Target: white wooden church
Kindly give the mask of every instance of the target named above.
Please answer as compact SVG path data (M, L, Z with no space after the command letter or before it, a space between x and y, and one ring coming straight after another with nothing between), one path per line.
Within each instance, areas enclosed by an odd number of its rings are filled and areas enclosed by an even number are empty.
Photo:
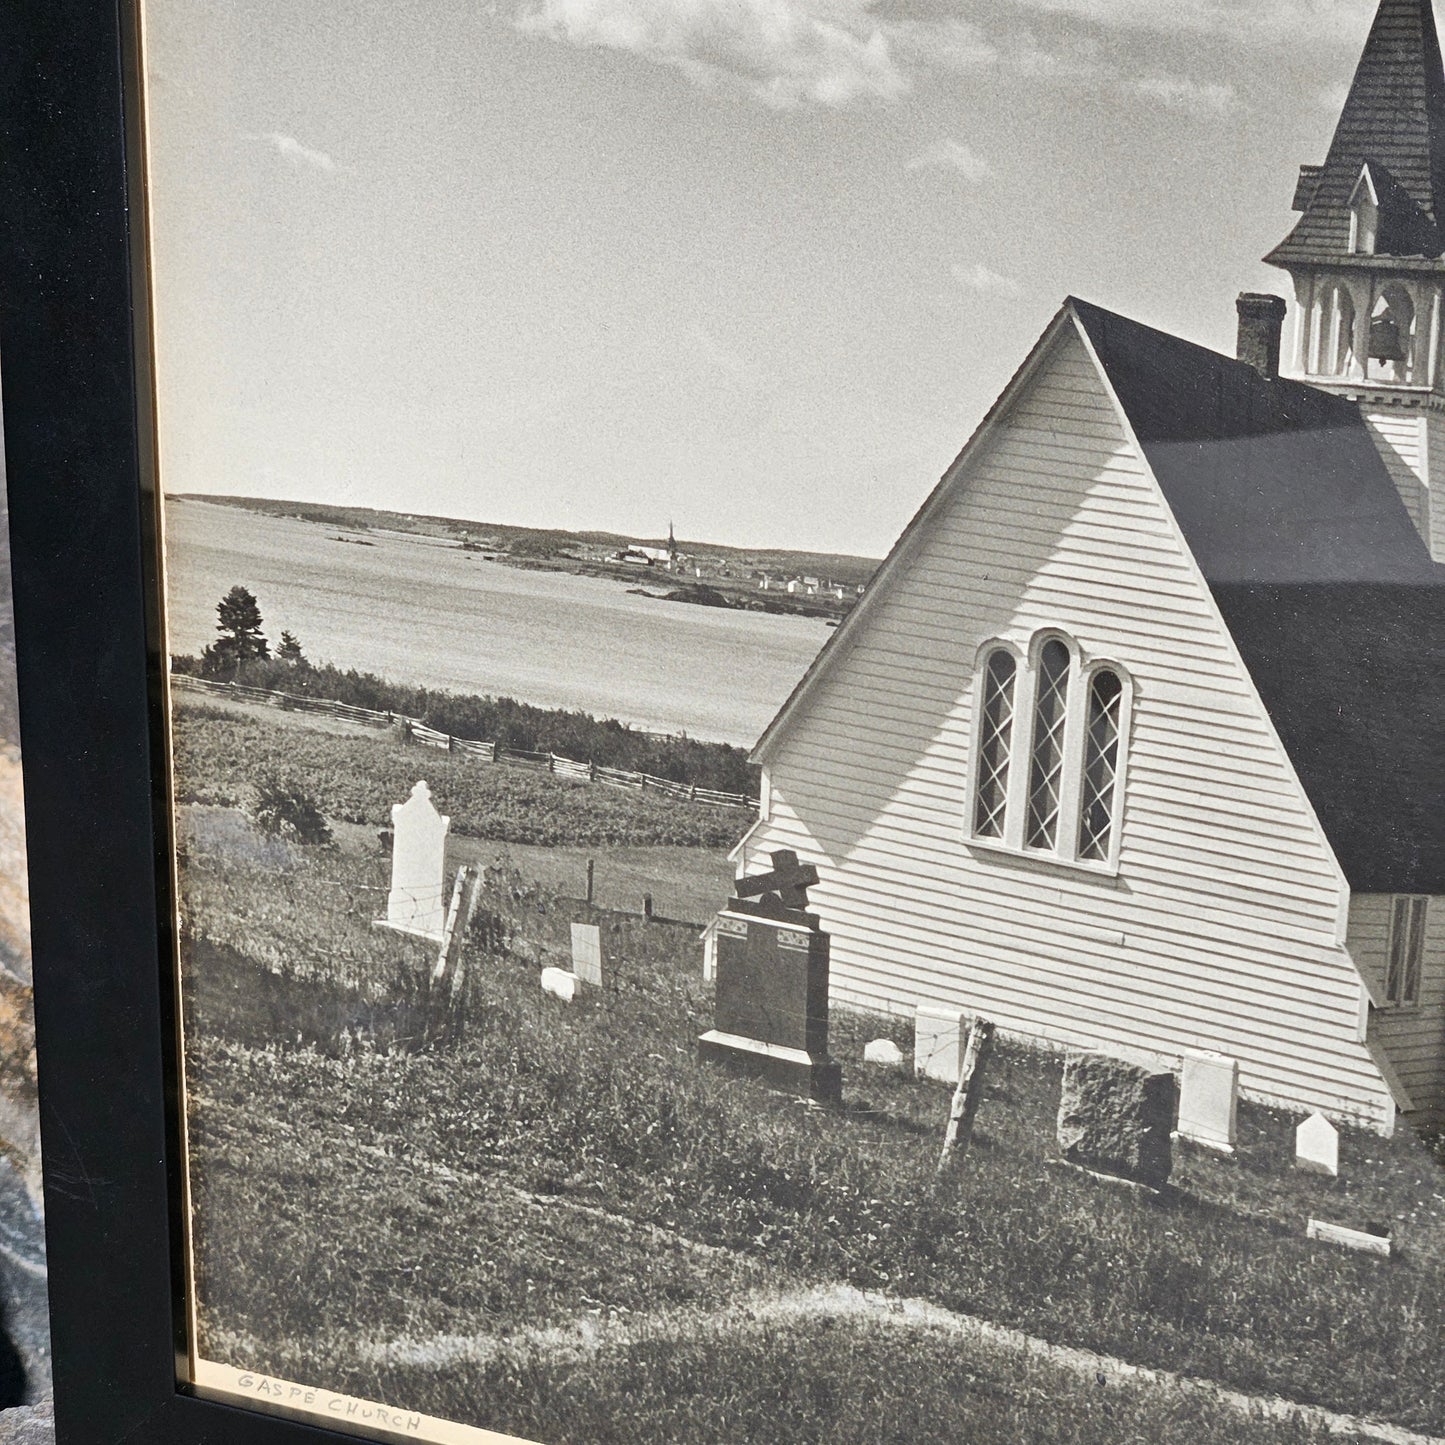
M1391 1130L1397 1114L1445 1112L1445 134L1445 76L1430 0L1383 0L1324 164L1301 168L1294 229L1268 259L1290 274L1296 304L1287 343L1282 298L1241 296L1239 358L1229 358L1070 298L756 746L764 777L761 818L733 856L741 872L760 870L772 849L791 848L820 869L813 903L832 935L834 1000L896 1012L929 1003L985 1014L1012 1035L1172 1060L1199 1049L1236 1058L1245 1095Z

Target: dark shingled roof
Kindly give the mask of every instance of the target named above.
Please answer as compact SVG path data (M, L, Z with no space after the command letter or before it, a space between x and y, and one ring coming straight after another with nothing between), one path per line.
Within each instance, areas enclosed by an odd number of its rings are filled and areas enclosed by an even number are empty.
M1432 563L1354 403L1302 383L1263 376L1252 367L1071 298L1067 304L1088 337L1211 590L1352 888L1369 892L1445 892L1445 567Z
M1445 77L1431 0L1382 0L1326 159L1312 185L1303 178L1296 201L1304 211L1289 237L1265 259L1281 265L1336 260L1349 251L1349 202L1365 163L1370 162L1382 206L1377 255L1440 257L1445 246L1438 226L1445 216Z

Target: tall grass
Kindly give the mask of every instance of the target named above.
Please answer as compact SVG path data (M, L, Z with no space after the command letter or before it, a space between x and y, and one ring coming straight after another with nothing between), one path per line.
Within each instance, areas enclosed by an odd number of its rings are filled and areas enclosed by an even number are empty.
M1336 1214L1350 1199L1351 1182L1295 1179L1285 1153L1248 1155L1246 1180L1221 1163L1186 1173L1178 1198L1154 1202L1050 1166L1058 1068L1046 1058L1002 1047L966 1164L941 1182L933 1172L948 1096L901 1073L855 1065L868 1024L838 1016L835 1049L847 1062L845 1110L819 1112L695 1062L694 1039L711 1021L694 949L637 924L617 936L613 986L567 1009L539 993L534 958L563 926L568 904L540 893L516 901L514 937L529 949L474 955L471 1025L460 1048L416 1055L377 1048L249 1047L221 1010L201 1009L194 1043L197 1185L207 1327L284 1352L285 1341L345 1359L347 1322L361 1319L381 1338L418 1330L500 1335L621 1299L637 1306L666 1302L667 1279L651 1280L652 1248L618 1243L645 1225L721 1250L780 1280L834 1281L932 1301L1058 1341L1258 1391L1436 1430L1445 1429L1445 1278L1439 1221L1401 1229L1402 1255L1390 1262L1338 1252L1303 1238L1304 1209ZM569 1291L559 1277L540 1292L528 1220L511 1209L518 1190L618 1221L605 1246L587 1247L547 1269L586 1274L587 1286ZM245 955L246 902L193 870L187 906L198 921L233 912L231 954L210 960L210 987L245 998L245 976L225 976ZM488 1406L525 1412L562 1377L539 1365L540 1373L490 1380ZM1376 1141L1382 1173L1430 1169L1404 1141ZM338 953L355 944L355 916L339 907L327 917ZM666 1391L644 1379L637 1387L658 1420ZM849 1419L866 1402L857 1398L824 1416Z

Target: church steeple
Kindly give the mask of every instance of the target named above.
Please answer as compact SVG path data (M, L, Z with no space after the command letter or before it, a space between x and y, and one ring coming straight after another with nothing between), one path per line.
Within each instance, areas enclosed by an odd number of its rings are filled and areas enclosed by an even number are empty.
M1302 166L1294 204L1303 214L1288 238L1266 260L1289 268L1338 260L1342 253L1438 259L1445 250L1440 227L1445 220L1445 74L1431 0L1382 0L1323 166ZM1355 223L1365 176L1378 212L1378 230L1368 239Z
M1445 70L1431 0L1381 0L1324 163L1302 166L1293 204L1301 217L1285 240L1265 258L1291 275L1298 304L1290 373L1317 386L1357 399L1408 509L1436 556L1445 558L1445 278Z
M1445 76L1431 0L1381 0L1324 164L1302 166L1294 201L1301 217L1287 238L1265 260L1290 272L1299 304L1293 371L1315 382L1445 393L1440 361L1442 292L1445 282Z

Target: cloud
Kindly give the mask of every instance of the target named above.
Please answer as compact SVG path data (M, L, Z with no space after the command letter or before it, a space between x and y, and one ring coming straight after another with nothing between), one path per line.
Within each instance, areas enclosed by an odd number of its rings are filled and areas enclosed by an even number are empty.
M1015 0L1025 8L1084 19L1109 28L1143 29L1162 34L1205 34L1232 38L1244 43L1265 38L1307 37L1329 41L1362 40L1366 13L1357 0L1167 0L1041 0Z
M1129 82L1127 88L1140 96L1158 101L1167 107L1203 115L1223 115L1236 108L1239 99L1232 85L1217 82L1201 83L1181 76L1166 74L1157 74L1137 78Z
M868 17L868 0L528 0L514 20L521 31L580 46L628 51L657 63L676 67L699 82L737 81L769 103L783 107L808 103L839 107L860 99L891 100L908 92L911 82L897 64L888 35Z
M262 142L270 146L284 159L295 166L310 168L333 174L338 168L332 157L325 153L305 146L294 137L277 132L268 132L260 134L247 133L245 138Z
M913 157L905 164L909 171L937 168L952 169L966 180L975 183L988 179L993 173L990 163L964 143L952 138L944 138Z
M1007 299L1016 299L1022 296L1023 289L1020 283L980 263L969 267L957 264L951 268L953 276L966 287L981 294L997 296Z

